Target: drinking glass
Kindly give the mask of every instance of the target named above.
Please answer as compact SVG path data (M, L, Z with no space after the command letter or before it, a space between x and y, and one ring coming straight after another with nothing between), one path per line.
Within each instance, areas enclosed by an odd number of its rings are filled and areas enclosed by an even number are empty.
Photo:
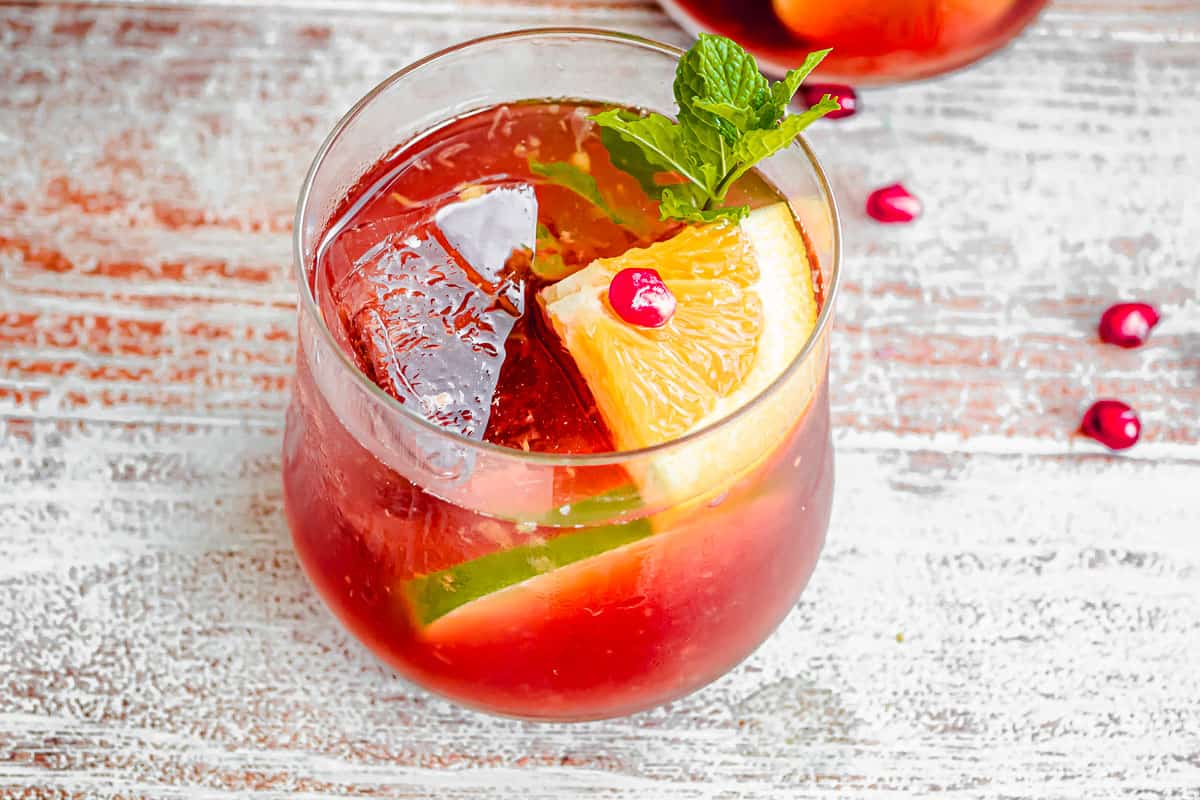
M779 76L802 63L807 52L832 47L832 51L816 72L819 80L850 83L859 86L882 85L934 76L970 64L1005 45L1035 19L1048 0L773 0L660 0L661 5L679 24L693 34L706 31L730 37L752 52L765 72Z
M355 364L327 319L315 274L318 255L334 215L365 173L407 141L460 116L495 105L530 99L577 99L671 113L671 84L679 49L615 32L548 28L474 40L429 56L387 78L348 112L319 149L303 185L295 222L295 268L300 297L296 373L283 450L283 478L288 519L299 560L321 597L345 627L402 676L426 690L479 710L530 719L583 720L626 714L677 698L721 676L754 650L787 615L813 572L830 516L833 469L827 377L829 337L838 284L838 219L829 186L812 152L802 139L761 165L761 172L789 201L806 234L823 302L815 330L797 357L766 391L731 416L679 439L637 451L568 456L520 451L462 437L431 422L377 387ZM657 491L646 476L688 474L688 495Z

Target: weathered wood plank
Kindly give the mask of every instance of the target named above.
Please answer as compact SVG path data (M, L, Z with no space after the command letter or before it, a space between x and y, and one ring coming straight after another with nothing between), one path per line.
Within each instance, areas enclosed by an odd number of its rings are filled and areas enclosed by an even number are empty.
M1200 466L1200 163L1200 11L1178 0L1061 2L1004 54L948 79L864 94L862 115L812 132L846 212L847 266L832 367L839 442L838 494L829 547L808 593L784 627L742 667L705 691L649 715L582 726L532 726L468 714L402 684L338 629L305 584L291 553L280 505L278 440L294 344L288 234L296 187L318 142L344 109L386 73L435 48L495 30L545 23L613 26L680 43L686 39L648 1L224 0L219 2L0 4L0 502L0 797L317 797L876 798L947 793L992 798L1200 797ZM1146 441L1125 458L1107 457L1069 435L1087 399L1107 392L1126 397L1142 411ZM1133 294L1160 304L1167 315L1149 347L1129 353L1095 344L1089 330L1108 301ZM918 226L882 229L857 211L867 188L900 177L923 196L928 213Z
M736 673L670 708L628 719L582 726L526 725L467 714L404 685L341 632L309 591L290 552L279 500L277 432L214 427L148 429L111 424L11 423L0 443L7 459L0 470L0 624L9 635L0 659L0 782L97 795L191 796L184 789L331 796L552 797L878 797L952 790L988 797L1185 797L1200 784L1200 674L1190 667L1200 660L1200 545L1190 491L1196 467L1183 463L842 449L833 537L811 588L783 629Z
M1197 156L1186 143L1200 139L1200 101L1193 88L1200 54L1200 15L1157 5L1134 10L1091 5L1056 11L1003 55L947 80L866 93L863 114L845 123L821 125L812 135L832 174L846 213L846 279L834 360L836 419L846 433L931 436L940 433L1071 450L1070 435L1081 409L1095 396L1115 394L1135 400L1146 425L1146 453L1186 457L1200 437L1200 197L1190 189ZM287 235L296 186L316 145L338 114L380 77L425 51L511 24L510 13L566 14L577 24L627 24L652 36L678 41L681 35L645 4L437 5L438 13L402 3L374 13L333 13L315 3L272 15L244 8L198 9L9 8L0 75L17 89L0 99L11 167L0 178L0 265L4 279L0 340L5 346L0 402L9 412L98 416L277 416L283 402L290 349L291 287ZM1136 294L1161 305L1167 317L1150 346L1133 354L1099 346L1089 330L1107 302ZM858 210L871 185L903 177L930 207L923 222L906 230L876 226ZM1132 42L1118 31L1137 31L1134 19L1151 32Z

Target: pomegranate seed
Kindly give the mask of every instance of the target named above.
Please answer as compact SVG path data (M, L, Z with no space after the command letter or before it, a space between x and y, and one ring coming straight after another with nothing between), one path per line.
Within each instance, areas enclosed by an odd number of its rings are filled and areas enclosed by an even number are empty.
M1125 348L1134 348L1144 344L1150 331L1159 322L1159 316L1153 307L1144 303L1118 303L1107 309L1100 318L1099 327L1099 335L1102 341Z
M801 95L805 106L811 106L817 103L827 94L831 95L839 102L840 108L825 115L825 119L838 119L854 115L857 110L857 95L852 86L839 84L816 83L801 85Z
M628 268L618 272L611 281L608 292L609 304L621 319L630 324L650 328L661 328L671 319L676 309L676 300L656 270Z
M1130 447L1138 441L1141 429L1140 420L1131 407L1123 402L1111 399L1103 399L1094 403L1085 413L1081 423L1080 432L1114 450L1122 450Z
M921 214L922 208L920 201L900 184L896 183L874 190L867 198L866 211L875 220L886 223L908 223Z

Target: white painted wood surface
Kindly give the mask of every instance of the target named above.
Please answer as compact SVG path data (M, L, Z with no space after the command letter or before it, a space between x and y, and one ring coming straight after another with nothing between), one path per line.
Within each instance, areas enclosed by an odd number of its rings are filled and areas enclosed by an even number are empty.
M1200 798L1200 178L1200 11L1193 2L1084 0L1056 5L1014 46L977 67L942 80L864 94L860 116L813 131L844 206L848 247L833 365L840 473L830 543L808 593L778 634L731 676L670 707L628 719L577 726L529 725L466 713L402 684L336 627L303 581L290 550L280 504L278 441L294 342L288 235L295 191L317 143L344 109L385 74L429 50L492 30L547 23L604 25L681 43L682 35L647 1L320 0L0 5L0 796L27 797L784 798L807 797ZM1109 393L1128 399L1142 412L1145 441L1123 458L1070 436L1089 399ZM1134 296L1160 304L1166 317L1148 347L1127 353L1094 342L1093 321L1111 300ZM867 188L902 177L925 200L926 218L908 229L874 226L858 211Z

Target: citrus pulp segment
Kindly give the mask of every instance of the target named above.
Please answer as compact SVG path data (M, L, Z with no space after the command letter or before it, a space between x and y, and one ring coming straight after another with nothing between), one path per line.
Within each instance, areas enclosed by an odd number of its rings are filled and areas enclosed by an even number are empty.
M602 260L542 291L539 300L591 390L619 450L641 449L674 440L726 418L760 396L796 359L815 327L818 309L806 247L788 204L781 202L755 210L738 225L723 222L688 228L669 240ZM817 379L810 375L790 392L777 392L757 409L699 439L634 464L631 470L647 500L673 504L716 492L768 456L807 403ZM631 267L657 270L677 300L677 313L663 328L647 329L624 323L607 304L606 291L613 274Z

